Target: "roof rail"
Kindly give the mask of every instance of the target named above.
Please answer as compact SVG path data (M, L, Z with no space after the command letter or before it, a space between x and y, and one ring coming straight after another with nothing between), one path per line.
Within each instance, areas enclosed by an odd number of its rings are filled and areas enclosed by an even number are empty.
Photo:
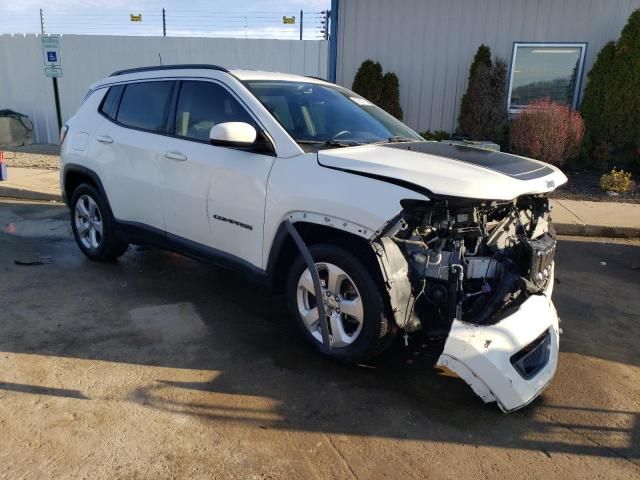
M116 71L111 74L110 77L132 73L136 73L152 71L187 69L207 69L228 72L226 68L210 64L175 64L173 65L166 65L150 66L127 69Z

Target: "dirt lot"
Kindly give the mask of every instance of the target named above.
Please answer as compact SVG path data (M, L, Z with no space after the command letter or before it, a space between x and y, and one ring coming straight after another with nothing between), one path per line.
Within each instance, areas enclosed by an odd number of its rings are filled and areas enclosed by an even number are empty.
M564 330L558 374L543 396L526 409L505 416L493 405L484 405L461 380L432 367L415 349L398 345L374 363L359 367L344 367L316 356L289 326L281 303L242 278L164 251L132 249L116 264L92 264L82 257L69 234L66 209L56 205L0 202L0 478L240 478L244 479L345 478L433 478L437 479L530 478L640 478L640 269L640 242L561 239L555 298ZM14 261L43 263L29 266L17 265Z

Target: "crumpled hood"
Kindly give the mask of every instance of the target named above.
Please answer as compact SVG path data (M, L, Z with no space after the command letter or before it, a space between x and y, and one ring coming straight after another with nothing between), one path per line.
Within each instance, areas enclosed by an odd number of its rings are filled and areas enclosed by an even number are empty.
M550 192L567 181L566 176L557 168L542 162L514 155L468 147L427 141L374 145L368 145L321 150L318 154L318 162L322 166L425 189L436 195L493 200L511 200L521 195Z

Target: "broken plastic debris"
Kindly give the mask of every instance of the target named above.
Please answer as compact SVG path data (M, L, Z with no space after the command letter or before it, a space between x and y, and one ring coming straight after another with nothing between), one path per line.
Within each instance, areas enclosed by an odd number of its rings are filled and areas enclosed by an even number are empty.
M40 256L38 260L24 260L14 259L14 264L21 266L36 266L48 264L52 263L52 260L50 256Z
M14 260L14 262L16 265L25 266L31 266L44 265L45 263L41 261L28 261Z

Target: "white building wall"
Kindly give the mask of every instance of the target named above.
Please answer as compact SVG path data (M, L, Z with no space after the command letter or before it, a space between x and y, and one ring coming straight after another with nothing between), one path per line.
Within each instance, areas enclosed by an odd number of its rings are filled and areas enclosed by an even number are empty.
M90 84L116 70L159 64L159 53L164 64L187 63L207 63L220 65L229 68L242 68L275 71L327 78L328 41L292 40L153 37L68 35L63 35L60 41L64 77L59 78L59 86L63 121L73 115L80 104ZM40 37L35 35L0 35L0 64L3 68L0 77L0 109L9 108L29 115L34 123L36 143L58 142L58 134L52 80L44 75L43 58Z
M350 88L357 69L364 60L370 58L381 63L384 71L394 71L399 77L401 90L400 94L405 123L420 131L442 129L451 131L457 127L460 99L466 88L468 69L479 45L483 43L491 47L492 53L504 59L510 67L513 42L588 42L582 86L598 52L608 41L617 39L631 12L640 7L640 0L339 0L339 9L337 57L337 83Z

